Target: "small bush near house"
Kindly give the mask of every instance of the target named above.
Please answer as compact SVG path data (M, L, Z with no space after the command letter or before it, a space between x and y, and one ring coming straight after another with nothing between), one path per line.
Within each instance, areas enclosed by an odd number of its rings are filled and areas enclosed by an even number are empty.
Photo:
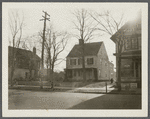
M64 72L60 71L62 72L54 72L53 76L55 81L60 82L64 81L64 74L65 76Z

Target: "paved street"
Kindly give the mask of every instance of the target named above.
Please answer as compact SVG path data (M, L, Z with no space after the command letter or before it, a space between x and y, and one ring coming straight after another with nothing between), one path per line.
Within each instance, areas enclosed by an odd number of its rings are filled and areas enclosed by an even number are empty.
M31 91L13 90L9 90L9 109L140 109L141 107L141 95L121 95L115 94L94 94L78 93L58 92L39 92Z

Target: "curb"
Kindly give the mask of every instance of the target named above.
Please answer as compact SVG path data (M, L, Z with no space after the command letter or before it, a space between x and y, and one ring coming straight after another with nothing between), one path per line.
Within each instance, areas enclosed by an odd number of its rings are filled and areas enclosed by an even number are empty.
M9 89L24 90L28 91L26 90L34 91L45 92L52 91L56 92L54 91L58 92L62 92L75 93L83 93L98 94L112 94L127 95L141 95L141 93L131 92L120 92L114 91L110 92L112 91L106 93L105 89L104 91L100 90L102 91L95 91L91 90L93 91L88 90L90 91L79 89L80 90L76 89L77 90L73 89L69 89L55 88L53 89L49 88L45 88L41 89L38 87L35 88L31 87L26 88L28 87L9 87Z

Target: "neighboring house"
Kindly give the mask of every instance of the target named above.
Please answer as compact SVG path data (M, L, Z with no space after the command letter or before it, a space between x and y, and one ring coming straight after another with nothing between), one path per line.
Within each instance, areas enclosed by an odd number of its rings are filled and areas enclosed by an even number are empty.
M113 55L116 55L116 64L118 64L117 62L119 57L118 56L118 41L121 40L123 41L123 45L120 58L121 58L121 88L123 89L128 88L141 88L141 14L140 11L136 19L132 21L127 22L124 26L121 27L119 31L114 34L111 38L114 43L116 43L116 53ZM116 65L116 75L118 78L118 65Z
M22 78L22 80L29 80L29 76L31 78L37 77L35 76L38 76L38 72L40 68L40 58L37 54L36 56L36 49L34 46L33 51L34 52L32 52L28 50L18 48L14 48L14 52L16 53L15 64L15 68L14 72L13 79L17 78L19 78L17 79ZM11 71L13 69L11 68L12 66L12 59L13 47L9 46L8 49L8 65L9 79L10 82Z
M86 80L108 80L110 79L109 72L109 61L105 47L103 42L94 42L92 43L86 43L84 44L84 48L85 54L84 52L85 60L86 78ZM83 80L83 75L82 70L83 72L82 63L82 56L81 52L82 52L81 46L81 42L79 39L79 44L75 45L68 55L66 59L67 59L66 64L66 78L69 80L75 81L79 80Z

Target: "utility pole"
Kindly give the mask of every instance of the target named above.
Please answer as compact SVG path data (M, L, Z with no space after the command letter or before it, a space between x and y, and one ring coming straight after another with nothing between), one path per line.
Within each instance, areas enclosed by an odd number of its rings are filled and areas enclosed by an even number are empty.
M50 16L47 12L44 11L42 12L46 15L42 16L44 19L41 19L39 20L42 21L44 20L44 25L43 32L43 36L42 49L41 57L42 59L42 71L44 68L44 46L45 38L46 24L46 20L50 21L50 18L47 18L47 16L51 17ZM42 85L42 80L41 83L41 88L43 88Z
M47 18L47 16L51 17L50 16L47 12L44 11L42 12L46 15L41 17L45 18L40 20L41 21L45 20L44 21L44 25L43 32L43 37L42 48L42 52L41 56L42 60L42 70L44 67L44 46L45 38L46 24L46 20L50 21L50 18Z

